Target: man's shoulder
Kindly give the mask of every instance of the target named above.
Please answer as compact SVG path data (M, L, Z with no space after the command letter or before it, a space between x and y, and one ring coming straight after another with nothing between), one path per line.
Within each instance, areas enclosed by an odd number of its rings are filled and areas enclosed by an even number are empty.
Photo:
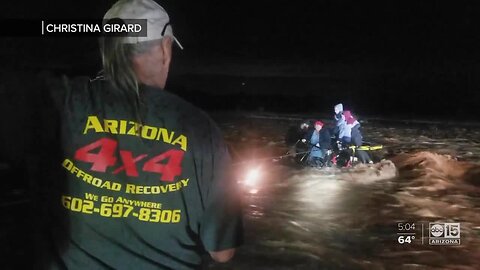
M171 118L175 119L178 125L186 126L190 130L195 130L197 134L203 134L206 136L221 134L220 129L216 122L207 112L178 95L167 90L152 89L154 90L147 94L147 98L152 98L147 102L153 102L152 107L160 106L162 111Z
M59 88L64 87L70 85L84 85L92 81L88 76L69 76L64 74L60 75L55 75L50 73L50 74L43 75L43 79L45 80L47 84L53 88Z
M313 134L315 129L311 128L309 128L306 132L305 134L308 140L309 138L310 140L310 138Z
M76 93L80 90L84 90L88 89L92 87L98 87L107 85L106 81L102 80L93 79L87 76L77 76L59 75L55 75L49 74L43 78L51 95L56 96L63 96L69 93Z
M53 100L54 104L58 108L63 108L66 99L72 96L72 94L77 93L77 91L73 89L85 89L86 84L88 81L88 77L82 76L75 77L71 77L66 75L55 75L51 73L42 74L42 79L48 93L48 96Z

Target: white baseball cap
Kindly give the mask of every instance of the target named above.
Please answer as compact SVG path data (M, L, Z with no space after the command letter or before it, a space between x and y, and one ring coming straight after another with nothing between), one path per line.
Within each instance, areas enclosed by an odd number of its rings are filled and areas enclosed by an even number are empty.
M127 36L123 38L123 43L131 44L163 38L165 36L171 36L178 46L183 50L183 47L175 36L174 37L169 17L165 9L153 0L119 0L108 10L103 19L106 20L117 18L124 20L133 19L147 19L147 36L142 37L140 36Z

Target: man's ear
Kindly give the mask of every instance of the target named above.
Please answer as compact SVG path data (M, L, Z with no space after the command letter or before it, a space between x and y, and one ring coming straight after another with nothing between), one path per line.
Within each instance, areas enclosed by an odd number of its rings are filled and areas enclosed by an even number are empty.
M172 45L173 41L171 37L169 36L165 36L161 41L161 47L163 55L163 63L162 61L163 66L164 66L168 67L170 64L172 56Z

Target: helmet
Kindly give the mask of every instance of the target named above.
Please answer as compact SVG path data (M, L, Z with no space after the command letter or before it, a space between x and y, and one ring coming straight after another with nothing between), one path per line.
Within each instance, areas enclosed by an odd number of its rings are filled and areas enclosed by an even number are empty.
M301 129L308 129L309 128L309 124L306 122L302 122L300 126Z

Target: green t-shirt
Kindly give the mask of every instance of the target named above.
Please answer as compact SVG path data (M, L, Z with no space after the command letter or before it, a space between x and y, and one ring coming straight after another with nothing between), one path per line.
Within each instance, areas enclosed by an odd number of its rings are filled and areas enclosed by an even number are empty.
M216 251L236 247L242 243L242 226L239 191L233 178L229 175L231 163L228 151L219 128L204 112L175 95L160 89L146 86L140 86L139 110L135 114L132 103L135 99L115 89L106 81L77 78L54 86L53 97L60 116L62 154L57 163L57 174L62 176L52 180L50 197L51 205L50 228L54 242L52 246L57 259L52 261L52 268L85 269L192 269L201 265L201 255L206 251Z

